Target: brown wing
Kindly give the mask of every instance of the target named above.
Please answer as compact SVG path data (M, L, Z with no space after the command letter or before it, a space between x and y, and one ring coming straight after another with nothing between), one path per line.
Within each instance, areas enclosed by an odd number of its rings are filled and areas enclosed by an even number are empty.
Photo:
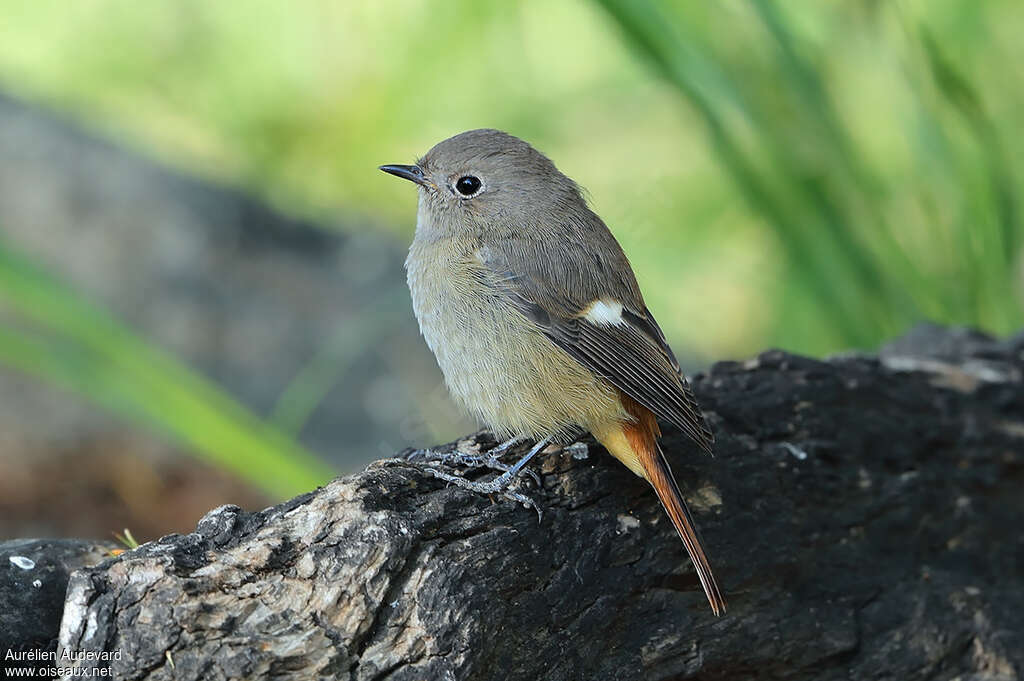
M657 324L644 305L628 262L612 238L616 253L614 258L600 258L576 243L565 245L559 254L558 271L546 271L540 264L542 258L530 258L529 244L516 244L516 248L482 249L481 260L485 267L483 282L499 290L522 312L539 326L548 338L579 362L663 419L677 426L705 451L710 453L713 437L674 356ZM621 321L613 324L593 323L586 318L586 313L597 299L622 304Z

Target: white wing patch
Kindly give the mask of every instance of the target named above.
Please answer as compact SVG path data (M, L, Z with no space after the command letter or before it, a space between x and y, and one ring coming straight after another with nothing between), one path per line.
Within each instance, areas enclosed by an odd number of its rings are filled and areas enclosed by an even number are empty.
M594 324L610 326L621 325L626 323L622 316L623 306L620 302L610 299L598 299L591 304L583 316L588 321Z

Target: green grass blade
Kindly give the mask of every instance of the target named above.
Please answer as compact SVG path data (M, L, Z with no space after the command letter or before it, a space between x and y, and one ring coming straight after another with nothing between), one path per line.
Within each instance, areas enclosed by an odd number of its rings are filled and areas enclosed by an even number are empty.
M37 266L0 244L0 300L26 323L4 329L0 349L2 360L14 367L56 383L125 416L157 428L188 446L196 455L240 475L277 496L289 496L327 481L334 472L286 434L266 423L206 379L131 332L128 328Z
M868 347L902 330L924 314L944 322L969 323L1005 332L1022 322L1019 296L1009 295L1024 233L1019 216L1019 185L1004 151L1005 143L971 80L963 76L925 31L921 40L931 75L944 99L928 101L920 86L930 78L926 70L910 68L905 75L922 130L943 142L934 189L912 177L910 189L947 207L932 223L910 224L911 238L901 233L907 227L889 213L892 205L919 210L918 206L885 183L886 165L869 163L832 100L828 41L799 40L792 7L768 0L714 9L693 3L646 0L597 0L621 31L627 43L689 102L704 123L713 153L752 209L762 216L786 254L790 269L779 287L786 300L779 301L780 334L792 340L800 330L816 326L836 330L842 345ZM803 26L823 28L843 11L804 7ZM950 110L960 112L971 138L947 134ZM964 196L958 203L942 193L944 182L957 187ZM735 31L722 29L725 18L735 23ZM920 164L936 150L920 150ZM814 314L799 308L813 304ZM952 244L952 254L938 244Z

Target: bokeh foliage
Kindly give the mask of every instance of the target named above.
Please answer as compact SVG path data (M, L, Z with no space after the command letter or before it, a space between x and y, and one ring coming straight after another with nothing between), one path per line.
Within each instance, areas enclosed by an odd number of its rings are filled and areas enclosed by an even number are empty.
M589 190L591 200L630 253L651 307L682 354L707 359L743 355L771 345L814 354L874 346L923 317L1005 333L1022 326L1021 130L1024 5L1014 0L935 0L824 2L602 0L442 3L425 0L256 2L189 0L158 2L36 0L6 3L0 23L0 87L66 112L95 129L199 175L243 186L286 210L349 227L389 223L403 241L412 230L413 192L374 171L380 162L408 162L447 135L477 126L501 127L532 141ZM102 344L120 348L128 336L98 309L72 297L48 309L61 342L44 344L24 328L3 328L3 362L33 364L36 372L65 385L111 369ZM253 425L253 419L179 366L118 363L119 374L104 383L120 410L147 421L145 386L190 392L208 409L224 409L232 423ZM3 295L15 301L12 275L36 270L3 251ZM277 431L268 441L285 457L296 445ZM130 348L140 359L153 350L131 337ZM110 335L89 336L88 314ZM205 450L230 450L211 440ZM159 380L142 379L159 366Z
M266 423L206 379L138 336L53 276L0 243L0 310L18 318L18 323L0 324L0 363L48 381L185 444L194 453L281 497L297 494L329 479L331 470L282 431Z
M870 347L922 317L1006 332L1020 325L1020 173L1011 160L1021 156L1018 116L1022 98L1019 30L1024 24L1024 10L1014 1L918 0L897 3L734 0L718 3L636 1L439 3L417 0L359 3L307 0L299 3L42 1L7 5L0 29L0 78L7 87L62 108L105 131L195 172L247 186L288 211L320 216L379 214L407 233L412 221L412 195L372 170L381 162L407 162L450 133L486 125L509 129L535 142L583 184L634 260L652 307L676 342L707 358L749 353L769 344L819 354L851 346Z
M906 4L885 11L871 4L832 7L833 19L855 30L869 24L878 32L873 46L884 58L835 59L850 45L841 32L815 36L794 4L755 0L742 4L736 25L726 25L697 4L623 0L601 0L638 53L693 106L702 120L717 158L746 202L771 228L787 261L787 279L778 323L787 328L807 328L806 316L828 321L837 344L867 347L922 317L1009 332L1021 323L1021 296L1012 287L1021 265L1020 185L1004 145L1011 142L1012 118L1001 124L990 112L980 88L988 85L970 65L952 57L959 46L937 37L950 4L932 3L929 15L919 16ZM872 66L889 82L885 92L853 91L844 83L861 84ZM954 13L956 19L984 20L990 7L981 2ZM889 119L860 130L859 113L889 113ZM899 40L878 40L887 30L900 30ZM1001 58L997 43L985 47L997 63ZM868 107L860 98L878 96Z

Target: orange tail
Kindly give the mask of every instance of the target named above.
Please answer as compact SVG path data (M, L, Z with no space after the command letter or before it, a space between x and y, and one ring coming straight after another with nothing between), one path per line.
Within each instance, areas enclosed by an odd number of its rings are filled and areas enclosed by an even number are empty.
M691 514L683 498L666 459L657 442L660 431L653 413L623 394L622 401L627 410L636 420L631 423L624 423L606 432L595 433L595 437L615 456L632 470L651 483L677 531L693 563L702 586L714 613L719 616L726 611L726 603L715 578Z

